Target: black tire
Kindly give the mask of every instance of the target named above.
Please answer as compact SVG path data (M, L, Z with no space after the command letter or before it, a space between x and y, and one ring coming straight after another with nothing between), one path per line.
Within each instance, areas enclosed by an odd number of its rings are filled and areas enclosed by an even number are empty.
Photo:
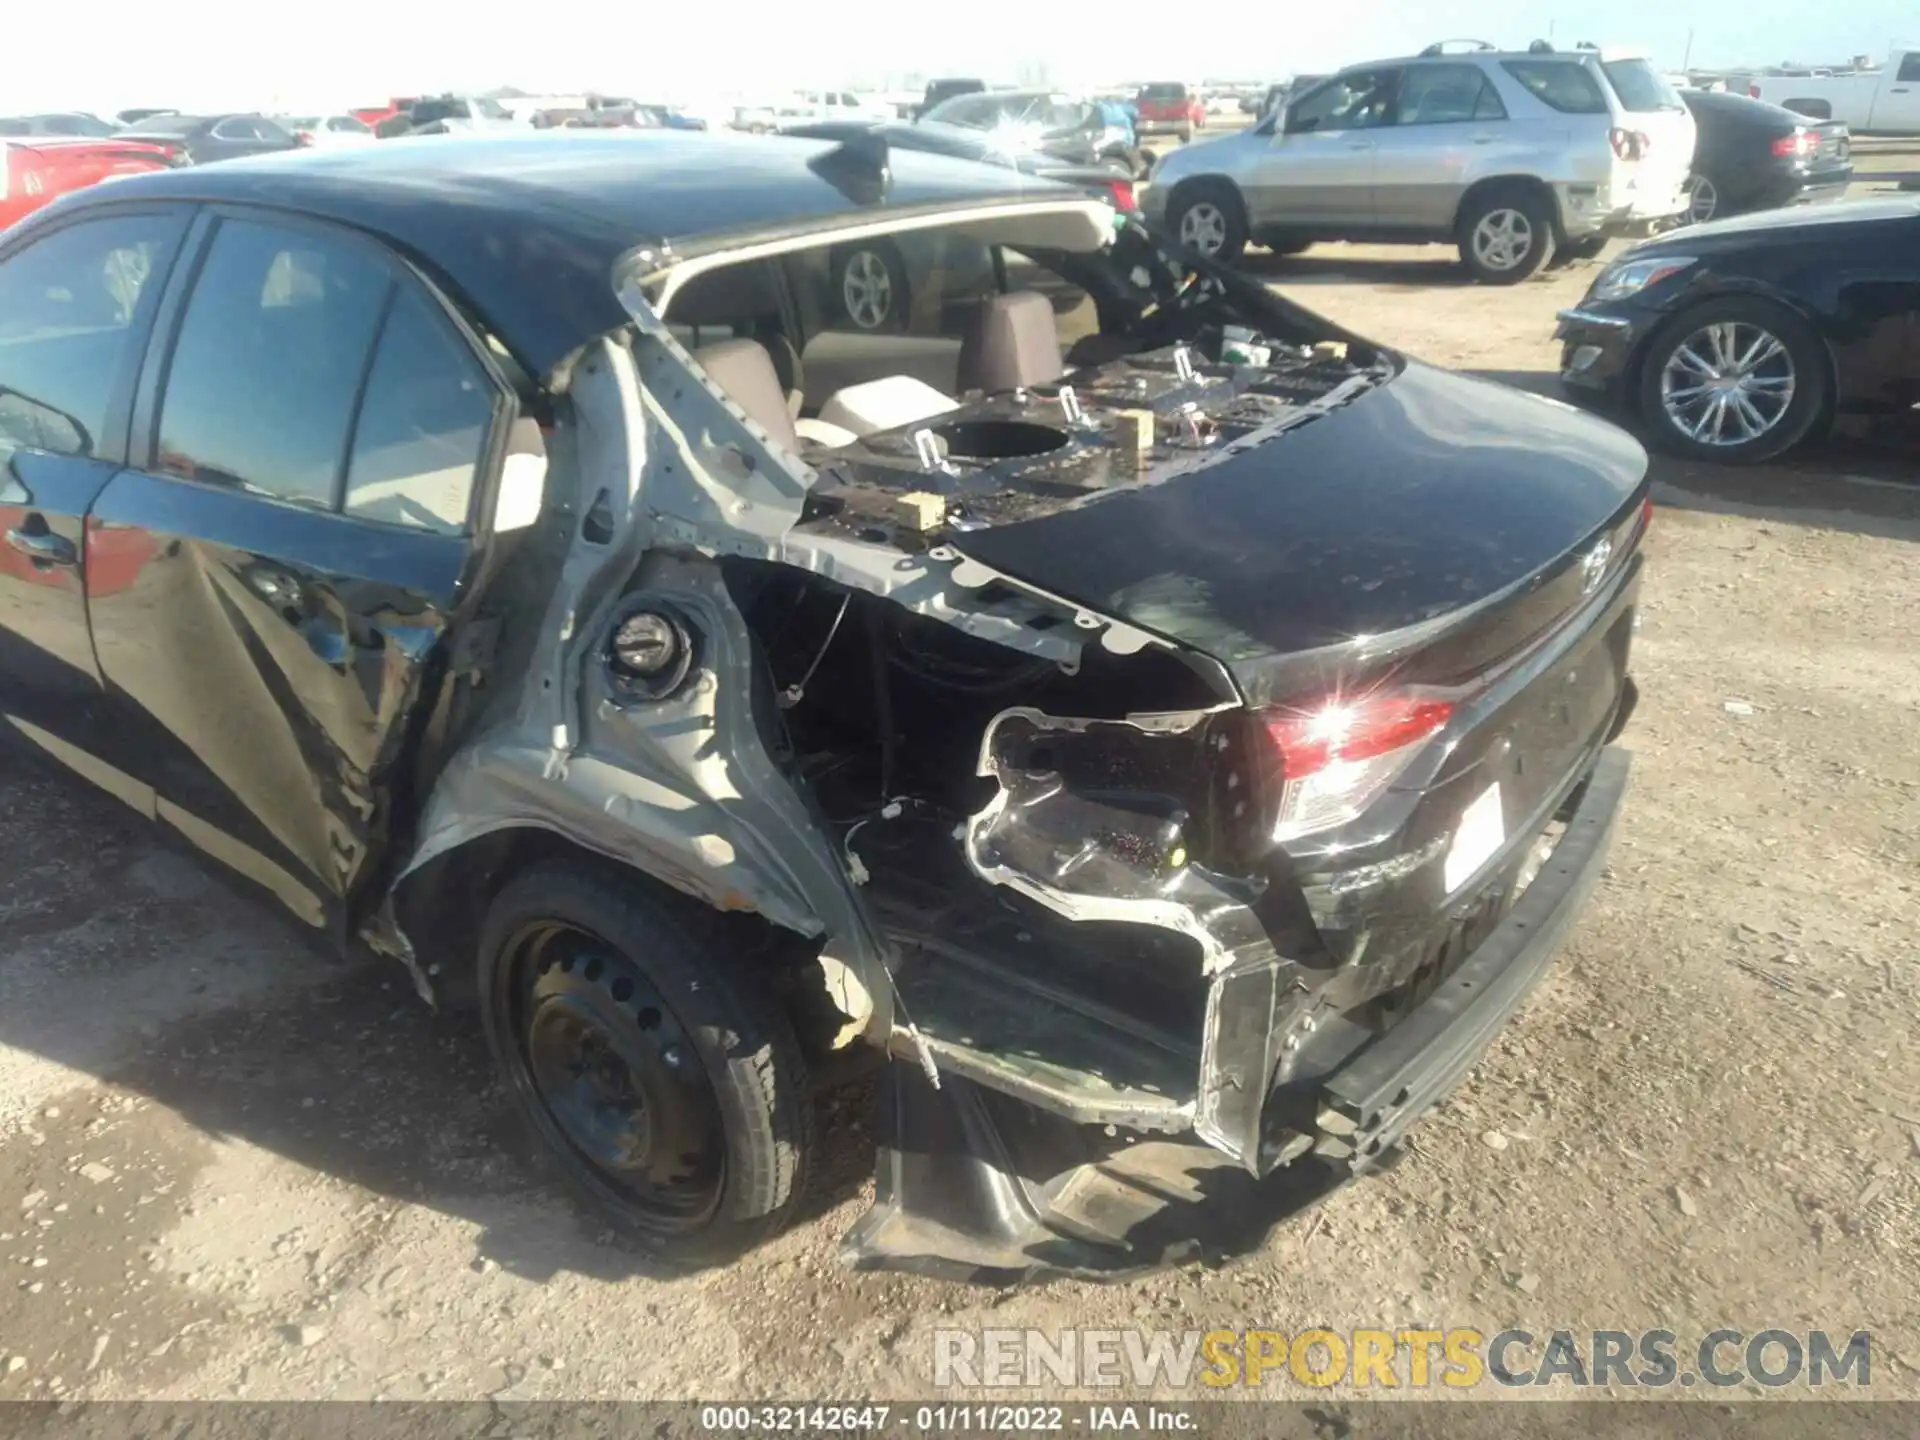
M1166 222L1173 236L1183 244L1190 244L1183 234L1190 214L1195 214L1197 224L1207 210L1213 218L1206 222L1206 234L1218 236L1215 244L1194 244L1200 252L1225 263L1235 263L1244 252L1249 237L1244 205L1238 190L1229 180L1211 178L1192 181L1178 187L1170 201Z
M1462 211L1455 232L1462 264L1478 282L1497 285L1519 284L1540 272L1552 260L1556 247L1552 212L1547 198L1529 187L1492 188L1472 198ZM1482 226L1500 226L1504 219L1505 230L1490 231L1483 244ZM1509 238L1504 249L1494 242L1502 232Z
M1181 125L1178 131L1178 137L1182 144L1191 143L1194 137L1194 128L1190 123Z
M1725 192L1718 180L1705 172L1696 172L1689 175L1686 185L1688 208L1679 218L1682 225L1700 224L1724 217L1731 213L1725 202Z
M1804 440L1826 416L1832 389L1830 359L1824 342L1799 314L1771 301L1743 296L1706 301L1671 318L1652 338L1641 361L1637 386L1637 405L1651 439L1662 448L1682 457L1750 465L1776 457ZM1685 382L1695 373L1690 360L1676 359L1683 346L1711 365L1720 360L1715 348L1730 350L1736 360L1752 352L1758 334L1770 336L1781 345L1780 355L1754 362L1749 371L1748 407L1768 422L1762 432L1740 440L1737 434L1754 423L1737 405L1717 423L1707 413L1712 397L1694 403ZM1701 339L1713 325L1736 327L1721 347ZM1768 399L1781 393L1780 376L1788 375L1787 402L1775 412ZM1713 391L1703 374L1700 390Z
M1271 253L1277 256L1291 256L1306 252L1315 242L1311 239L1281 235L1270 237L1262 242Z
M510 882L489 908L479 945L479 983L487 1038L509 1098L546 1162L583 1201L617 1230L666 1259L690 1265L729 1261L784 1228L800 1201L812 1148L814 1118L802 1052L767 975L756 970L716 917L617 868L558 862L535 865Z
M862 332L875 334L896 333L904 329L911 310L911 295L905 263L898 249L888 241L877 241L844 246L834 251L832 270L833 295L841 316ZM876 286L884 286L884 298L876 301L876 308L863 307L855 293L876 295Z

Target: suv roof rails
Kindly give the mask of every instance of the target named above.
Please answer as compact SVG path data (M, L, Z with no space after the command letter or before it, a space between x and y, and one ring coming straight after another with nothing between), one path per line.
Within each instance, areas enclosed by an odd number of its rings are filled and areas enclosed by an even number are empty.
M1449 45L1466 46L1470 52L1495 52L1498 48L1489 42L1471 39L1447 39L1434 42L1418 53L1423 58L1436 57L1447 53L1445 47Z

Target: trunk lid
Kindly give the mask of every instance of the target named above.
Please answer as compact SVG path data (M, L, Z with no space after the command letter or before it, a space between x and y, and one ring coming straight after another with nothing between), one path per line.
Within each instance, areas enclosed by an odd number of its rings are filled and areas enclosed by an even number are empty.
M953 547L1008 574L1212 656L1230 669L1250 703L1274 703L1418 657L1426 679L1450 684L1523 647L1580 603L1582 552L1638 505L1647 465L1644 450L1621 430L1556 401L1409 362L1397 377L1302 425L1163 481L1117 490L1053 514L954 536Z

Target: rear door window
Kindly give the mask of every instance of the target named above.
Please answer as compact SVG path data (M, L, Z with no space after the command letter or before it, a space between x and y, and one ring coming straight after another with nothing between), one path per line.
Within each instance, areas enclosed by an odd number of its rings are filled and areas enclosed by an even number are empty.
M344 239L247 221L224 220L217 232L192 291L166 376L159 424L158 471L186 479L229 486L272 499L324 509L334 508L354 410L394 278L377 256Z
M1442 124L1506 119L1505 110L1482 71L1475 65L1416 65L1407 70L1402 84L1397 114L1399 125Z
M488 440L494 413L495 393L476 359L437 305L415 287L398 292L382 329L354 432L343 507L348 515L447 534L464 532L479 465Z
M1501 62L1508 73L1538 99L1556 111L1572 114L1609 114L1607 99L1593 73L1578 61L1556 60L1513 60Z
M114 388L136 362L136 340L158 295L161 277L179 237L178 219L150 214L119 216L75 223L48 235L0 263L0 456L20 446L79 457L97 454L109 419Z
M1631 113L1646 113L1683 110L1684 103L1672 85L1644 59L1630 59L1604 63L1602 68L1625 110Z

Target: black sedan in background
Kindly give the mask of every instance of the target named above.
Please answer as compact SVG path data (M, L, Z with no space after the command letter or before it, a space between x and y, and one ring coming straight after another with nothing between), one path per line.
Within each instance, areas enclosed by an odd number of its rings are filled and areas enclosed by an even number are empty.
M1853 176L1850 133L1846 123L1814 119L1734 92L1681 91L1697 123L1697 139L1692 173L1688 181L1689 221L1696 223L1793 204L1842 198Z
M1634 247L1601 272L1578 307L1560 313L1561 379L1572 395L1605 403L1638 418L1653 441L1683 456L1749 464L1775 457L1825 426L1837 414L1890 417L1909 413L1920 401L1920 198L1894 198L1770 212L1683 229Z
M927 152L998 165L1040 178L1076 185L1125 209L1133 209L1132 171L1122 160L1073 160L1044 149L1013 151L1000 148L987 131L925 119L915 123L856 121L826 121L783 128L782 135L841 142L865 136L892 149Z
M292 133L263 115L247 113L200 116L174 114L156 115L120 133L119 138L152 141L166 146L194 165L297 149L300 143Z

